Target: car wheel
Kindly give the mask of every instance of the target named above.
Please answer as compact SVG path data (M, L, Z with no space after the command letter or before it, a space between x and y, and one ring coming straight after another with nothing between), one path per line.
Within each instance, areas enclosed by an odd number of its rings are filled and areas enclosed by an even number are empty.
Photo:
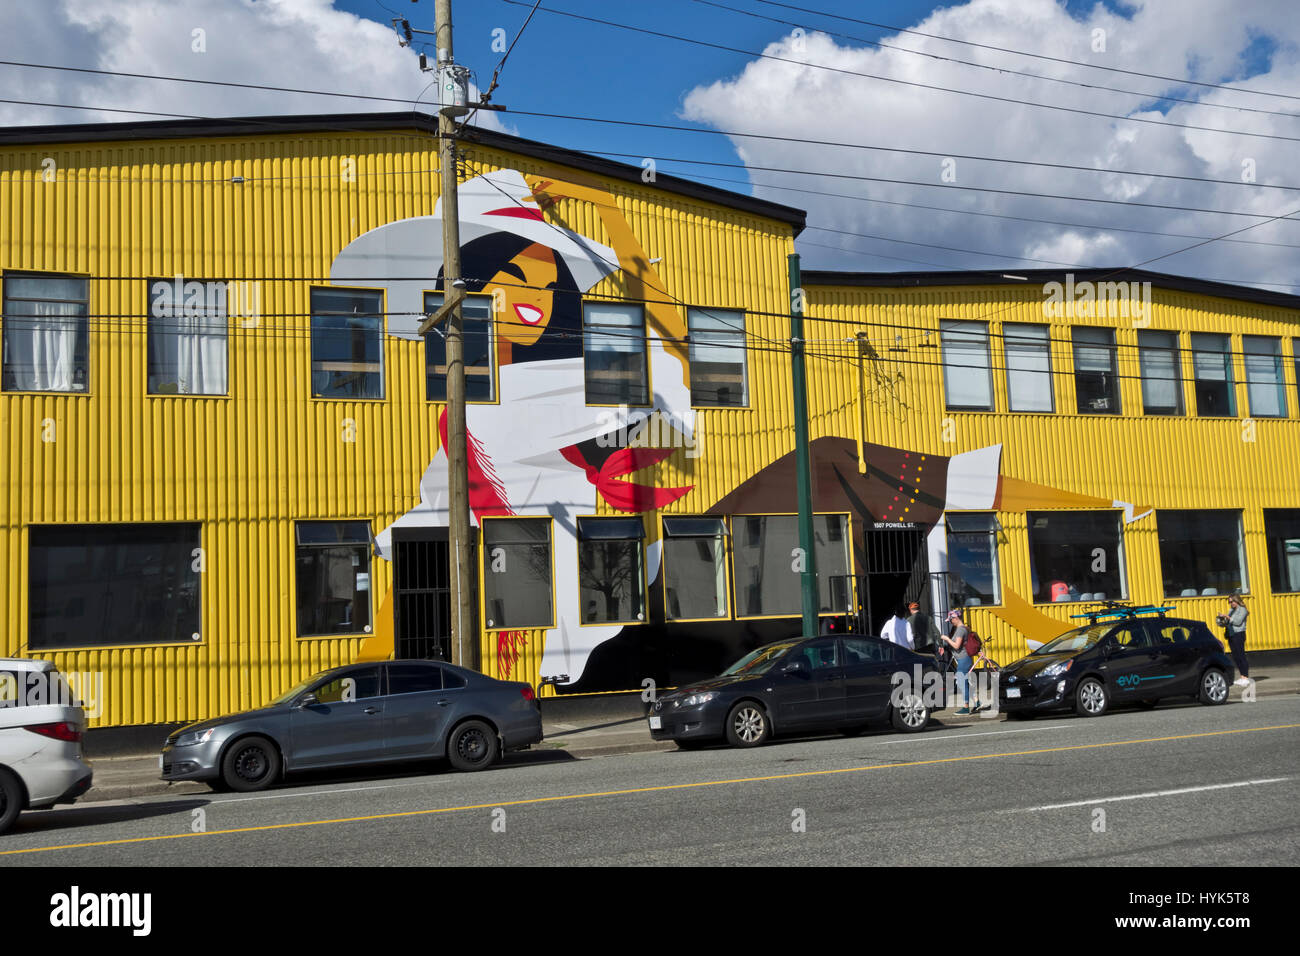
M1224 703L1228 698L1228 685L1224 672L1214 666L1206 670L1201 679L1200 684L1199 699L1202 704L1209 705L1218 705Z
M771 729L770 721L763 707L755 701L742 701L731 708L726 721L726 736L729 744L736 747L754 747L765 742L770 735Z
M891 721L895 729L900 732L910 733L922 731L928 724L930 717L930 710L924 704L920 694L910 694L903 697L897 706L892 708Z
M1108 707L1108 697L1104 684L1096 678L1088 677L1081 681L1076 690L1075 699L1075 710L1078 715L1086 717L1097 717L1105 713Z
M448 742L447 752L448 760L454 768L460 771L471 772L485 769L493 764L499 755L499 744L497 734L490 725L480 720L469 720L457 726L453 731Z
M231 790L239 792L250 792L264 790L277 781L280 775L281 761L278 749L270 739L259 736L250 736L238 740L230 746L222 760L221 773L224 784Z
M24 793L21 783L13 773L0 767L0 834L7 832L13 824L24 807Z

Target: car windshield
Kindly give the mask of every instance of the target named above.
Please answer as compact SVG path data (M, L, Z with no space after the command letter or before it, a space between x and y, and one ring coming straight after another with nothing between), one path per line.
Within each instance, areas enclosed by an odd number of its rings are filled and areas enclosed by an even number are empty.
M723 672L721 676L731 676L741 674L761 674L767 670L790 649L800 643L798 640L761 647L741 658Z
M314 675L300 683L272 701L271 706L286 704L302 693L315 683L319 681L327 672L323 672Z
M1095 624L1074 629L1061 635L1034 651L1034 655L1044 655L1080 652L1095 645L1113 629L1114 623L1108 624Z

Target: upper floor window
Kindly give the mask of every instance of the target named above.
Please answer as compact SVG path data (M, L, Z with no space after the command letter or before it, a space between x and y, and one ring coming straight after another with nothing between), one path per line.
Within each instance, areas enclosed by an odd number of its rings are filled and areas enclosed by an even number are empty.
M332 288L312 288L311 293L311 314L312 388L315 397L343 399L383 399L383 297L380 291Z
M5 273L3 282L3 390L11 391L85 392L88 388L88 280L84 278L37 274Z
M1114 329L1093 327L1075 327L1072 331L1075 368L1077 411L1081 414L1119 414L1121 409L1118 383L1115 335Z
M148 345L148 390L149 394L220 395L227 393L227 283L187 281L178 278L173 280L157 280L149 282Z
M1052 380L1049 327L1044 325L1006 324L1004 328L1004 341L1009 410L1015 412L1054 412L1054 398Z
M944 382L947 408L953 410L993 410L992 381L988 329L986 323L962 321L942 321L940 334L944 375Z
M693 406L710 407L735 407L748 405L745 318L743 311L716 309L688 309L691 400Z
M1162 331L1138 331L1142 399L1144 413L1148 415L1183 415L1183 395L1178 344L1178 333Z
M494 351L492 297L483 295L468 295L462 302L462 349L465 373L465 392L467 401L490 402L495 400L495 388L493 355ZM425 334L426 378L426 400L442 402L447 400L446 318ZM424 306L426 313L435 313L445 301L442 293L425 293Z
M1198 416L1215 417L1231 417L1236 415L1235 394L1230 347L1230 336L1221 334L1192 333L1190 339L1193 358L1197 412Z
M587 405L649 405L649 388L647 368L644 312L641 306L611 303L585 303L584 308L584 361Z
M1255 417L1287 417L1287 407L1281 345L1281 338L1257 336L1243 336L1242 340L1250 416Z

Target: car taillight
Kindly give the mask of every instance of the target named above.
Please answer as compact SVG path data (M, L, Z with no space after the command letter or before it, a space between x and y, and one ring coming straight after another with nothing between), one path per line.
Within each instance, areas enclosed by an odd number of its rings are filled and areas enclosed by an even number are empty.
M526 701L533 701L535 698L535 694L531 686L523 686L520 690L521 694Z
M55 722L51 723L24 726L24 729L50 738L70 742L78 742L82 740L82 731L75 726L67 722Z

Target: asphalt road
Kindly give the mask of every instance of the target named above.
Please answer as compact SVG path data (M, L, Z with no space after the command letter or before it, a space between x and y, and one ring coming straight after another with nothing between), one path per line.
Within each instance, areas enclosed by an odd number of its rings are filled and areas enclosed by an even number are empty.
M1300 699L1287 696L1219 707L1167 706L1151 712L1117 712L1095 720L1066 716L1027 722L979 721L908 736L886 733L780 742L756 749L645 753L577 760L561 753L516 754L500 767L479 774L431 773L320 780L254 795L163 796L29 813L0 842L0 866L177 866L549 864L1140 865L1295 865L1300 859Z

